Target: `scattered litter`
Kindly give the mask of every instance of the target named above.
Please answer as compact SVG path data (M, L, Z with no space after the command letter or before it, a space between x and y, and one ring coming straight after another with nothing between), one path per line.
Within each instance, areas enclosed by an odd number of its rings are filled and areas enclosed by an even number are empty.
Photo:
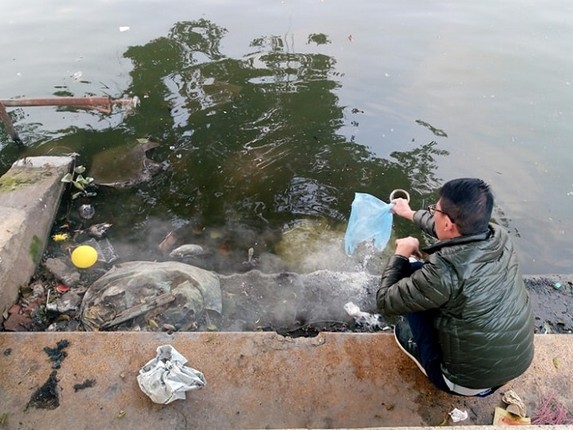
M57 280L68 286L73 287L77 286L81 280L81 276L79 272L68 264L69 258L66 256L59 258L47 258L43 264L43 267Z
M46 305L46 310L59 313L61 318L63 318L65 314L73 312L74 313L78 310L81 304L81 298L76 292L72 291L67 291L53 301L47 300Z
M86 233L91 237L93 237L97 239L101 239L107 232L107 231L112 225L113 224L105 223L100 223L92 225L86 229Z
M81 245L74 249L71 255L71 260L75 267L82 269L86 269L94 265L98 260L98 255L96 249L88 245Z
M64 293L70 290L70 287L64 284L60 283L58 283L56 287L56 291L63 294Z
M90 204L83 204L78 208L78 212L81 218L87 220L92 219L95 214L95 208Z
M387 330L391 328L387 325L383 325L381 315L377 314L372 314L365 312L361 311L357 305L352 302L349 302L344 305L344 308L348 315L354 318L356 323L361 326L369 328L371 330Z
M205 252L202 246L195 244L186 244L181 246L180 246L169 253L169 256L173 258L180 258L197 256L204 255Z
M531 424L531 419L512 414L506 410L500 407L496 407L495 409L493 423L494 426L500 426L527 425Z
M502 401L508 405L506 409L509 412L513 414L522 417L527 417L526 409L525 405L521 399L514 390L509 390L504 393L502 397Z
M191 390L202 388L206 383L203 373L190 367L184 366L188 360L170 345L164 345L157 348L157 353L156 357L148 362L139 372L137 379L139 385L142 391L151 398L153 402L161 404L167 404L178 399L185 399L185 392Z
M109 264L113 262L119 258L114 249L110 241L106 238L98 240L92 238L81 245L87 245L93 247L97 251L98 261L103 262Z
M128 26L120 26L119 29L120 33L121 32L129 31L130 29L130 27Z
M454 423L466 420L468 417L468 415L467 411L462 411L456 408L453 409L453 410L448 413L452 419Z
M212 311L218 315L222 313L222 298L220 280L213 273L190 265L172 261L165 262L135 261L116 265L93 283L84 294L80 311L82 323L87 330L104 330L119 326L123 329L140 327L152 318L160 328L165 323L175 325L179 331L185 331L203 323L207 311Z
M68 240L70 237L71 236L67 233L58 233L53 235L52 234L52 238L55 242L59 242Z

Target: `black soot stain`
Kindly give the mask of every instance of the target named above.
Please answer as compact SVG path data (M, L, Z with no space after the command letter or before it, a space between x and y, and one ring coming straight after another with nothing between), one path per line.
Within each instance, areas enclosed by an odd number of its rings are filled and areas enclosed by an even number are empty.
M57 376L57 371L53 370L51 373L47 381L33 393L26 407L27 410L30 407L53 410L59 406L59 396Z

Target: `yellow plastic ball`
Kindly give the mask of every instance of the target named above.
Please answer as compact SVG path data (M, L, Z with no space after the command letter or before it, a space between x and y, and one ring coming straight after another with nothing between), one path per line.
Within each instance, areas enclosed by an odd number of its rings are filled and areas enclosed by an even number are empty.
M76 248L75 248L71 255L71 259L74 265L78 268L84 269L90 267L96 263L98 256L96 249L90 246L86 245L82 245Z

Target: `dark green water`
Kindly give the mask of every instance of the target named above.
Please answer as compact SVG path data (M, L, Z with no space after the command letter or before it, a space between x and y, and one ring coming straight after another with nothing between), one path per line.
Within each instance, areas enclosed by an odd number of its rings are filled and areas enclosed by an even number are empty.
M0 98L105 95L117 98L138 95L142 105L130 116L118 110L111 115L52 108L8 109L26 146L18 147L0 130L0 166L4 172L15 158L24 154L79 153L78 163L90 167L96 154L145 136L161 143L147 155L167 168L148 182L122 191L101 188L91 202L97 210L93 222L111 222L110 239L124 258L151 257L168 232L177 231L180 241L200 243L220 257L212 268L222 271L238 270L252 246L256 257L267 256L261 268L271 270L346 267L340 244L355 192L367 192L386 200L393 188L409 189L414 209L434 202L437 188L444 180L461 176L479 176L491 183L497 198L495 221L508 227L518 245L525 273L570 272L573 182L570 172L572 153L567 144L571 133L573 65L567 51L573 36L566 17L573 18L566 1L545 6L520 2L491 2L462 6L446 1L432 3L387 1L347 2L227 2L139 1L82 3L59 1L49 3L4 1L0 6L3 65ZM418 233L409 225L399 221L394 224L396 236ZM284 261L267 257L279 253Z

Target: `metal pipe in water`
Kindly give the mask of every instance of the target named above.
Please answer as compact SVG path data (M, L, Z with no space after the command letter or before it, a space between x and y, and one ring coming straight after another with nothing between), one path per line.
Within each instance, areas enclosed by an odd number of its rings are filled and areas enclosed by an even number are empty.
M46 106L71 106L84 109L94 109L104 113L111 113L113 105L120 105L130 108L136 108L139 103L139 98L135 96L131 98L114 100L109 97L66 97L44 98L26 98L10 99L4 100L0 99L0 118L4 124L8 133L13 140L18 143L22 143L5 108L8 107L23 107Z

